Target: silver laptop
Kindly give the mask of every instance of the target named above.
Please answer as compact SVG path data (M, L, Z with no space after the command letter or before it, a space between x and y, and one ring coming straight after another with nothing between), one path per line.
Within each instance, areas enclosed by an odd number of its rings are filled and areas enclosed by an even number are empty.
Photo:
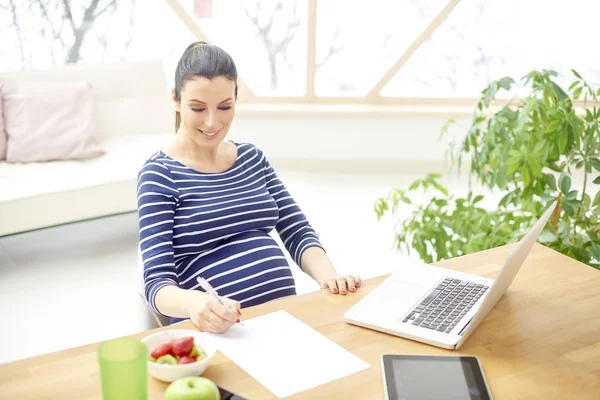
M350 323L440 347L448 349L458 349L505 293L556 207L554 202L533 227L510 253L496 279L491 279L425 264L403 266L394 272L380 285L344 314L344 319Z

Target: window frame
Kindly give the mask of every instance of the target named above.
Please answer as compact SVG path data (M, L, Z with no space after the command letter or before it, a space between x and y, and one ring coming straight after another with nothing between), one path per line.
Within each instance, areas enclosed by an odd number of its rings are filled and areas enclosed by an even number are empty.
M386 97L381 95L382 90L402 68L414 54L449 16L461 0L449 0L446 4L391 66L364 96L316 96L315 77L317 72L316 55L317 17L317 0L308 0L306 80L305 96L289 96L256 95L245 82L242 76L238 78L239 96L239 103L246 112L268 113L270 110L277 114L293 114L296 108L301 112L315 112L325 114L359 114L387 115L393 113L405 113L418 115L435 114L462 115L472 115L475 105L479 99L475 97L448 97L444 98L418 97ZM177 16L198 39L209 43L213 43L202 30L196 17L177 0L165 0ZM496 100L492 106L503 106L507 100ZM574 101L577 106L583 105L583 101Z

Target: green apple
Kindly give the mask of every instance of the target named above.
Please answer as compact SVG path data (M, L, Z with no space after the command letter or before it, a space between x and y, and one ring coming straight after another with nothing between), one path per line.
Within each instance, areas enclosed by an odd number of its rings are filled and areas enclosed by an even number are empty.
M164 400L219 400L220 396L218 388L213 382L206 378L200 377L185 377L177 380L171 383L165 392Z
M194 344L191 351L190 350L189 356L192 357L197 357L201 354L200 353L196 345L197 344Z

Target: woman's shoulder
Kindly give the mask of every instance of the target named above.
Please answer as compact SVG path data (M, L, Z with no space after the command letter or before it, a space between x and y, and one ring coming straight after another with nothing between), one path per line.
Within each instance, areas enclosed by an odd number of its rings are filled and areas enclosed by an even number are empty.
M145 171L156 170L169 170L169 169L165 161L167 160L164 154L160 149L154 153L148 158L146 160L143 164L140 169L140 173Z
M141 167L138 173L138 180L144 179L144 177L148 177L150 175L161 175L165 176L168 180L172 181L171 171L170 170L167 163L168 160L165 155L160 149L147 159Z
M264 153L260 147L250 142L244 142L236 141L232 143L235 143L238 148L238 155L241 157L251 157L258 156L260 160L264 157Z

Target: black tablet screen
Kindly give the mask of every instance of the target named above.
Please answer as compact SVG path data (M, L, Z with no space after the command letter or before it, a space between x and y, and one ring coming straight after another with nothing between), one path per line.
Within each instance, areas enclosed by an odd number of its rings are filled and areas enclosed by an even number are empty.
M220 396L220 400L246 400L246 399L236 394L235 394L220 386L218 386Z
M436 399L459 400L490 400L486 387L484 379L476 359L472 357L416 356L404 356L384 355L384 372L386 376L387 391L390 399L399 400L425 399L430 400Z

